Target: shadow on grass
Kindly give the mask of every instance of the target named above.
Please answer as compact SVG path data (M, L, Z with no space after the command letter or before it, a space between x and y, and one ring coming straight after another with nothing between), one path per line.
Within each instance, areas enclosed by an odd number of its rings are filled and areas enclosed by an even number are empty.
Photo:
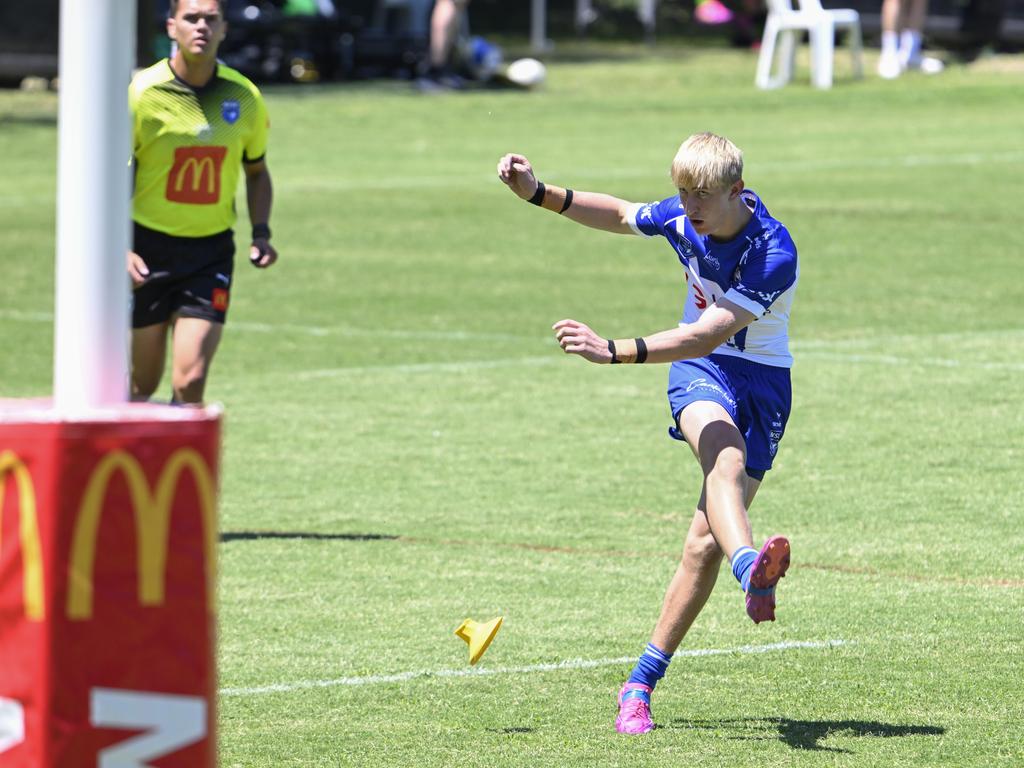
M57 126L57 114L30 114L26 115L5 113L0 113L0 126L7 125L48 126Z
M290 539L323 540L366 541L393 540L400 538L396 535L369 533L365 534L345 533L288 532L278 531L230 531L220 533L220 542L261 540L262 539Z
M506 735L515 734L533 733L535 729L528 727L506 727L504 728L490 728L484 729L488 732Z
M944 727L922 725L895 725L877 722L853 720L825 720L809 721L784 718L755 718L750 719L700 720L675 720L667 727L684 729L725 731L736 730L745 732L727 737L739 740L759 740L778 739L794 749L846 753L850 750L826 747L819 743L832 734L842 734L860 737L879 737L886 738L919 735L941 735L945 733ZM775 733L768 733L769 729L774 729Z

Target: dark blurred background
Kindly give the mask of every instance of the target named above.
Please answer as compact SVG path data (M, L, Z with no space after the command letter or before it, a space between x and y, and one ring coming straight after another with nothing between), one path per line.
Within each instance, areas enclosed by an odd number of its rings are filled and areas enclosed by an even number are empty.
M412 77L426 50L425 24L410 18L412 8L424 15L431 5L427 0L227 0L229 34L220 51L224 61L258 82L309 82L376 77ZM1024 0L931 0L925 32L930 44L971 55L982 49L1019 50L1024 44ZM0 84L16 85L25 77L53 78L57 76L59 0L4 0L0 5ZM596 15L584 30L576 25L576 0L548 0L547 34L551 39L585 35L606 39L642 39L645 31L637 18L635 0L594 0ZM520 40L524 51L530 28L530 1L472 0L468 14L473 34L487 38ZM137 62L141 67L168 53L168 42L162 28L168 0L139 0ZM665 40L680 36L712 34L692 23L693 0L662 0L657 6L657 38ZM854 7L861 13L864 32L869 40L878 35L880 0L824 0L825 7ZM725 43L729 38L716 31Z

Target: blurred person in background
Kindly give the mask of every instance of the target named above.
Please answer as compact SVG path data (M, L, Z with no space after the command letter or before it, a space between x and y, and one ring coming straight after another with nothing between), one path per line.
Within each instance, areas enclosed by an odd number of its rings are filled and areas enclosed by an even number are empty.
M878 66L878 74L884 79L894 79L909 70L916 70L928 74L936 74L942 71L944 67L943 62L936 58L924 56L922 50L924 24L927 12L928 0L883 0L881 18L882 28L881 51Z
M418 88L426 92L464 88L465 81L455 71L454 61L457 42L459 38L461 22L470 0L436 0L430 15L428 60L426 73L417 81Z

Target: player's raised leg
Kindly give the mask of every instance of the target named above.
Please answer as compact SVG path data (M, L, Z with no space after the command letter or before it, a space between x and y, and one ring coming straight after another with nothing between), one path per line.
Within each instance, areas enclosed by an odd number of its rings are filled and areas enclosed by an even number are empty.
M160 382L165 364L168 323L162 322L132 329L131 350L131 396L133 401L146 401L154 394Z
M707 519L706 491L702 490L701 498L693 517L685 540L683 556L666 592L661 612L650 642L672 655L678 648L710 596L717 580L723 553L712 533ZM761 482L747 476L745 498L745 507L749 509Z
M174 324L172 385L176 402L197 404L202 402L207 376L222 335L223 324L204 319L192 317L178 317Z
M746 453L744 439L731 416L719 402L697 401L686 407L679 415L679 429L697 455L704 473L708 525L716 541L728 558L734 575L746 595L747 613L757 623L767 620L774 620L775 586L784 575L789 564L789 542L782 537L771 537L760 551L754 550L746 500L748 484L751 480L746 471Z

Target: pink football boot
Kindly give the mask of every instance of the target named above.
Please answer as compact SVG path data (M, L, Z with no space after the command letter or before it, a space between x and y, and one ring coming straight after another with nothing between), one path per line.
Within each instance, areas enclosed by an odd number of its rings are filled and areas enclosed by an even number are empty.
M778 582L785 574L790 564L790 545L787 539L781 536L773 536L767 540L759 552L752 566L749 584L746 594L746 610L751 619L756 623L775 620L775 588Z
M620 691L618 697L619 712L615 722L615 727L618 732L623 734L636 735L646 733L652 730L655 726L651 718L650 701L651 688L642 684L626 682Z

